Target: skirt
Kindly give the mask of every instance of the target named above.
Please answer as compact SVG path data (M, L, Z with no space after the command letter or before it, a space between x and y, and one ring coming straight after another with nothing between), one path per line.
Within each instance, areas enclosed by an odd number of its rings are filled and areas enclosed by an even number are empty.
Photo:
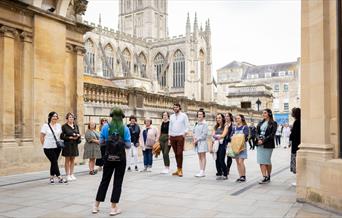
M84 146L84 150L83 159L89 159L93 158L98 159L102 157L101 154L100 145L99 145L95 143L90 143L86 142Z
M62 151L62 156L67 157L74 157L79 156L78 144L76 143L70 144L72 143L68 144L70 143L66 144L65 145L65 146Z
M292 153L291 154L290 169L290 171L294 173L295 175L296 173L296 154Z
M261 145L257 147L257 163L260 164L270 165L272 164L271 162L271 158L273 150L274 149L269 149L265 148Z

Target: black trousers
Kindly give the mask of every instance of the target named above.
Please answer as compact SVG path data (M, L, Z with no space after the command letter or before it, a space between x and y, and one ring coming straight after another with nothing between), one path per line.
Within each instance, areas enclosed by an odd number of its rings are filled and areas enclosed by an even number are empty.
M101 154L101 158L97 159L96 158L95 165L97 166L101 166L101 168L104 164L104 158L105 154L106 146L100 146Z
M118 203L121 195L123 179L124 177L126 166L126 160L117 162L112 162L106 161L104 162L102 179L99 187L97 192L96 201L103 202L104 202L108 188L109 185L113 174L114 172L113 191L112 189L111 202L114 203Z
M254 150L255 148L256 142L255 138L251 137L248 141L249 145L250 145L250 149Z
M277 147L279 145L281 145L281 136L280 135L276 135L275 139L276 137L276 143Z
M48 149L44 148L44 153L49 160L51 164L50 167L50 176L60 176L60 173L58 163L58 159L61 152L61 149L59 148L54 148Z
M228 156L227 157L227 175L229 175L231 166L232 164L232 157Z
M227 176L227 166L225 162L226 153L226 149L227 149L226 145L220 144L217 152L216 167L217 171L217 175L220 176Z

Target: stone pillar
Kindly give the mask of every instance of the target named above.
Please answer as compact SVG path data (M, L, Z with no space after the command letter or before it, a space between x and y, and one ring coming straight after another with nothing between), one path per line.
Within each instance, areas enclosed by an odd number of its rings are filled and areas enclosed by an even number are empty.
M23 32L20 34L23 43L22 60L22 90L19 90L22 92L21 97L23 111L22 109L22 132L21 145L32 145L33 139L33 81L33 70L32 55L33 57L32 48L32 33L27 32Z
M16 29L5 26L0 27L0 49L2 54L0 54L0 73L1 71L0 78L0 147L17 146L15 138L15 93L14 60L15 38L18 34Z
M341 187L342 169L342 159L333 159L338 144L337 139L337 102L341 99L337 94L337 46L336 29L337 25L336 10L336 1L315 0L317 1L302 1L301 38L301 50L302 55L301 64L301 105L302 109L301 126L301 142L300 149L297 153L297 200L314 203L319 205L324 204L339 210L342 210L342 191L336 187Z
M83 81L84 81L83 77L84 67L83 65L84 55L86 52L85 48L81 46L75 46L76 56L76 78L77 76L76 83L76 110L77 116L81 119L78 119L78 124L80 128L82 133L84 133L83 116L84 118L84 98L83 100L84 85Z

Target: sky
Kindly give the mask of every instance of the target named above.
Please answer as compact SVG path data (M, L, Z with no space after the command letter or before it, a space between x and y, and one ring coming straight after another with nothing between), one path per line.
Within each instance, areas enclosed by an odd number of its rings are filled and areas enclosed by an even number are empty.
M192 25L194 21L195 12L197 12L198 22L205 27L205 22L209 17L210 21L212 34L212 52L213 72L233 61L242 61L257 65L296 61L300 54L300 0L168 0L168 22L169 36L185 35L185 29L187 14L189 12ZM99 13L101 13L102 25L117 30L118 22L119 4L118 0L89 0L88 7L84 19L90 22L98 23L99 17Z

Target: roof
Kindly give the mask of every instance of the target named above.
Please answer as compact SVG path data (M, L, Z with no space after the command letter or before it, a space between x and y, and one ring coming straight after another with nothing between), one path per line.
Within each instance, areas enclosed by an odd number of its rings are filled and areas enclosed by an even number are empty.
M248 67L245 72L242 76L242 79L247 79L247 75L258 75L258 78L265 78L265 74L268 73L272 73L272 77L276 73L283 71L287 72L287 71L291 70L295 71L297 68L297 66L298 62L286 62L288 63L283 63L266 65L262 65L258 66Z
M245 62L231 61L233 62L231 62L223 67L217 70L229 69L234 68L239 68L243 66L247 66L245 67L251 66L255 66L249 63Z

